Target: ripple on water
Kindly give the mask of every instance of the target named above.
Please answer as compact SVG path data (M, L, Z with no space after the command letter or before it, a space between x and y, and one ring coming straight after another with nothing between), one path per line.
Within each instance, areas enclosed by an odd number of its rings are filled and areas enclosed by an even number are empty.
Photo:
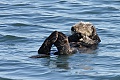
M0 41L1 42L5 42L9 41L20 42L26 41L26 38L22 37L20 37L12 35L4 35L3 37L3 34L0 38L1 38Z
M120 68L119 70L120 64L120 54L119 56L120 50L120 40L119 36L120 37L119 33L120 27L119 28L120 22L120 5L120 1L118 0L113 0L115 1L109 0L86 0L88 1L82 0L30 0L10 0L12 1L6 0L0 0L0 48L1 46L0 53L0 79L7 80L13 79L34 80L57 80L62 80L60 79L70 80L119 80L120 76ZM78 53L68 56L61 56L39 59L35 59L29 58L30 56L38 54L37 53L37 51L42 44L45 39L52 31L56 30L61 31L67 35L69 35L71 26L75 24L77 22L82 20L83 21L87 21L91 22L96 25L97 31L102 41L98 47L98 49L92 54L88 54ZM56 50L56 48L52 49Z
M30 26L30 25L22 23L14 23L10 25L15 26L19 26L17 27L22 26Z

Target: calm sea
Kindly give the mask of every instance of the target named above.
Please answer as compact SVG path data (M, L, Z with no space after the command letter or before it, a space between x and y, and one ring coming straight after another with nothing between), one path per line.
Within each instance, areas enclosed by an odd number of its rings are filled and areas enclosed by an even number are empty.
M0 0L0 80L62 80L60 79L69 80L120 80L120 0ZM88 21L92 23L96 26L97 30L98 33L102 41L99 45L97 50L95 50L92 54L84 53L77 53L73 55L67 56L53 56L49 58L34 59L29 57L37 54L37 51L47 36L52 32L56 30L65 33L66 35L70 35L71 34L70 30L71 26L80 21ZM55 48L52 49L55 50Z

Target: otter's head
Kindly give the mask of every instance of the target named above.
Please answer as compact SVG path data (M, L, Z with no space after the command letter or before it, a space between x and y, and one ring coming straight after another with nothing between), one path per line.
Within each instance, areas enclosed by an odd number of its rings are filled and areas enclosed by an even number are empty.
M96 34L96 30L93 24L89 22L80 22L72 26L71 30L72 34L78 33L82 33L80 34L87 36L91 36Z
M98 40L96 41L100 42L100 39L98 35L97 34L96 29L92 23L88 22L84 22L80 21L82 22L77 23L71 27L71 31L72 35L78 33L82 35L80 36L84 36L82 37L86 36L93 40Z

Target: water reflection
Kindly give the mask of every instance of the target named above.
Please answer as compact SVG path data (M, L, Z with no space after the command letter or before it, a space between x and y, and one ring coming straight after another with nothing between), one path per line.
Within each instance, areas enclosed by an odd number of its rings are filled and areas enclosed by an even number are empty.
M46 58L43 60L41 60L45 62L42 62L42 65L47 66L50 68L54 68L52 69L56 68L63 69L70 69L68 60L69 58L69 56L67 55L63 55L59 56Z
M97 50L96 52L95 50L93 54L81 53L78 52L78 53L70 55L64 55L51 57L47 58L41 59L42 64L40 65L46 66L52 69L65 69L66 70L74 68L87 70L88 68L89 66L89 69L93 69L92 66L94 63L93 64L94 59L97 55L97 52L96 54ZM87 69L86 68L87 65Z

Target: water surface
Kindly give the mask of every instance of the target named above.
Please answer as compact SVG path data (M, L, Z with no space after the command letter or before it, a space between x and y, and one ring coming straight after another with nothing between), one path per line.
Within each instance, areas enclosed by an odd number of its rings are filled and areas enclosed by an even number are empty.
M9 80L13 79L18 80L55 80L59 80L63 79L68 80L120 80L120 5L120 0L86 0L88 1L82 0L10 0L0 0L0 56L0 79L3 80ZM93 53L92 54L82 53L77 53L73 55L67 56L59 56L47 58L40 59L36 59L28 58L31 56L37 54L37 51L47 36L52 32L56 30L65 33L66 35L70 35L71 34L70 30L71 26L80 21L88 21L94 24L100 37L102 41L99 45L97 50L93 51Z

